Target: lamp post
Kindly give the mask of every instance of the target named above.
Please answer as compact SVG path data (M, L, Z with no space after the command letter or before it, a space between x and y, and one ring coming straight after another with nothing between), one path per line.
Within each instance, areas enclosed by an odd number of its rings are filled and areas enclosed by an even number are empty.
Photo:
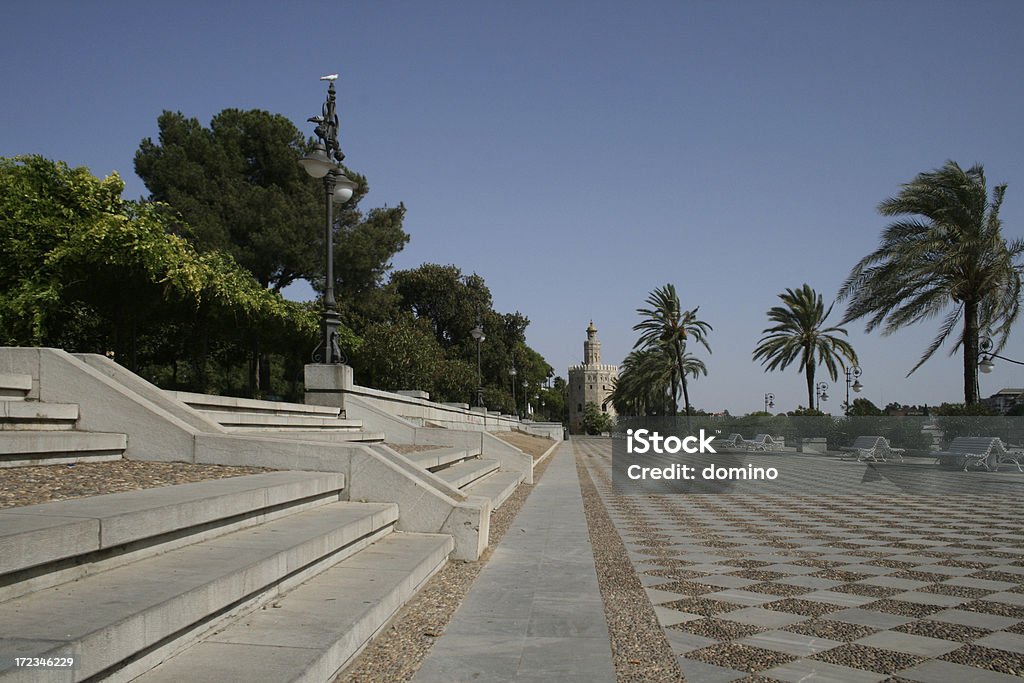
M516 381L517 371L513 362L513 364L509 372L511 379L513 399L513 409L518 412L518 409L516 397Z
M769 408L774 408L774 394L769 392L764 394L764 412L769 412Z
M311 177L323 180L325 199L325 233L324 242L326 266L320 341L313 353L314 363L335 364L345 363L337 340L337 331L340 325L340 316L337 311L334 293L333 236L333 203L343 204L351 198L358 185L343 174L339 165L345 159L338 143L338 117L336 113L336 94L334 82L337 78L337 73L319 79L329 81L327 99L322 108L322 115L307 120L317 124L314 132L318 139L312 151L298 162Z
M476 340L478 349L478 371L477 394L477 407L483 407L482 367L481 362L481 344L486 338L478 314L476 326L471 331L472 338Z
M1024 362L1015 360L1001 356L993 352L994 343L988 335L980 339L979 346L982 356L978 364L979 369L982 373L987 374L991 373L994 366L992 359L997 358L1004 361L1024 366Z
M817 409L820 413L820 404L822 400L827 401L829 397L828 398L827 392L829 385L824 382L820 382L816 384Z
M524 404L523 419L529 419L529 384L528 380L524 379L522 383L523 389L524 400Z
M849 417L851 408L850 397L851 384L854 392L859 393L863 387L859 380L862 373L861 369L857 365L846 369L846 406L845 415Z

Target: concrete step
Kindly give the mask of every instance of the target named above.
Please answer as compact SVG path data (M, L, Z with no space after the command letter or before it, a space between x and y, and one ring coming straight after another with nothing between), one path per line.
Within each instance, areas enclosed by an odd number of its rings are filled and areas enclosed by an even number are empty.
M127 437L123 434L61 430L30 431L26 430L0 430L0 468L22 466L60 464L83 462L116 460L121 458L127 444Z
M0 623L5 624L0 639L0 650L12 657L58 657L78 653L81 664L61 680L82 681L94 676L103 679L115 673L124 680L151 668L155 662L241 612L251 610L358 551L391 530L398 516L398 505L336 502L306 510L250 528L179 548L50 589L0 603ZM34 670L9 668L0 670L1 681L39 681ZM10 667L14 664L6 657L0 667Z
M524 474L520 472L502 470L498 470L463 487L463 492L469 495L479 496L489 499L491 503L492 512L500 507L512 494L524 478Z
M43 403L36 401L17 401L0 400L0 431L21 430L72 430L79 416L78 405L70 404Z
M253 435L259 435L274 438L287 438L291 439L338 443L379 443L385 441L385 432L369 432L356 429L334 429L259 427L228 427L227 431L232 434Z
M183 402L196 409L205 411L263 413L281 415L294 415L317 416L329 418L336 418L340 416L340 409L322 406L223 396L219 396L186 392L167 391L166 394Z
M249 683L283 683L297 681L330 682L365 646L374 635L383 629L391 618L445 562L453 547L451 536L395 532L306 582L275 601L273 607L245 615L137 679L138 683L179 683L183 681L245 681Z
M82 498L0 510L0 600L78 578L189 543L255 525L315 505L338 501L345 484L344 475L335 473L281 471ZM18 572L31 576L32 581L19 581Z
M18 374L0 373L0 401L22 401L29 394L32 388L32 379L30 375Z
M469 449L453 447L451 448L441 448L425 451L419 451L406 454L405 457L425 469L432 470L459 462L480 455L480 447Z
M474 458L433 472L437 476L456 488L462 488L475 481L499 469L500 463L496 460Z
M359 430L363 424L358 420L350 420L333 417L298 415L203 410L202 412L210 418L225 427L265 427L281 429L324 429Z

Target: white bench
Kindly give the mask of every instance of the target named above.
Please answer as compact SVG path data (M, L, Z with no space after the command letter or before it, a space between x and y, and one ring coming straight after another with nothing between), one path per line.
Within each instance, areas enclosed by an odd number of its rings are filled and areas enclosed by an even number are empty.
M1015 457L1006 450L1001 440L997 437L955 437L949 446L948 450L934 453L937 463L950 458L958 468L961 460L964 465L963 470L967 471L972 464L983 467L988 471L992 471L997 468L1001 461L1007 460L1015 462L1020 470L1020 456Z
M861 436L856 438L851 446L841 448L841 450L851 454L856 454L858 462L869 460L875 462L886 462L889 457L898 457L902 463L904 449L892 447L886 438L879 436Z
M766 434L757 434L752 440L744 440L743 445L747 450L756 451L770 451L781 450L781 444L775 441L770 435Z

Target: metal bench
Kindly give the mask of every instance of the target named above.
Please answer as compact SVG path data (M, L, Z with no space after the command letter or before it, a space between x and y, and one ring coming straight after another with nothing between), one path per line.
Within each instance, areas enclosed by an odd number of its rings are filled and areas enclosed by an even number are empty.
M950 458L958 468L963 461L963 470L967 472L972 463L976 466L983 467L988 471L992 471L1000 465L1001 460L1008 459L1014 461L1020 470L1020 459L1012 460L999 437L955 437L949 446L948 450L934 453L937 463Z
M898 457L902 463L904 449L892 447L886 438L879 436L858 436L851 446L842 447L841 450L851 454L856 454L858 462L868 460L875 462L885 462L892 457Z
M756 451L770 451L781 450L781 445L777 442L768 434L757 434L752 440L743 440L743 445L747 450Z

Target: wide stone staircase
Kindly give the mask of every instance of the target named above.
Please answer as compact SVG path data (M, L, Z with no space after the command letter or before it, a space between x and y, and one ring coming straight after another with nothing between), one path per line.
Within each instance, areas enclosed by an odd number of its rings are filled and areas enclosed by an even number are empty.
M339 408L315 405L230 397L185 392L165 391L168 397L184 404L231 433L257 435L276 438L382 445L386 437L383 431L365 431L361 420L345 418ZM499 460L485 457L478 440L476 445L467 447L441 447L407 453L377 449L393 458L397 454L436 476L445 485L442 490L489 499L492 511L498 508L524 479L523 473L501 469Z
M342 474L282 471L0 510L0 681L267 681L329 681L447 559L454 545L450 535L394 532L399 511L394 503L358 503L344 501L345 478ZM75 668L45 670L14 667L14 657L74 658Z
M0 466L83 462L88 459L127 459L217 465L264 466L278 471L33 505L0 509L0 683L11 681L305 681L330 682L448 559L476 560L487 546L489 515L524 481L532 482L532 457L488 434L465 430L428 428L362 407L355 420L335 408L165 392L104 357L49 349L0 348ZM73 669L46 669L15 667L15 658L75 658Z
M0 374L0 467L103 461L120 459L126 447L126 435L116 433L90 432L78 430L79 408L76 404L48 403L28 399L33 387L31 375L15 374Z
M449 486L467 495L483 497L489 500L492 511L498 509L525 478L522 472L501 469L501 462L495 459L484 457L479 446L465 448L459 447L444 447L407 453L404 457L436 476Z

